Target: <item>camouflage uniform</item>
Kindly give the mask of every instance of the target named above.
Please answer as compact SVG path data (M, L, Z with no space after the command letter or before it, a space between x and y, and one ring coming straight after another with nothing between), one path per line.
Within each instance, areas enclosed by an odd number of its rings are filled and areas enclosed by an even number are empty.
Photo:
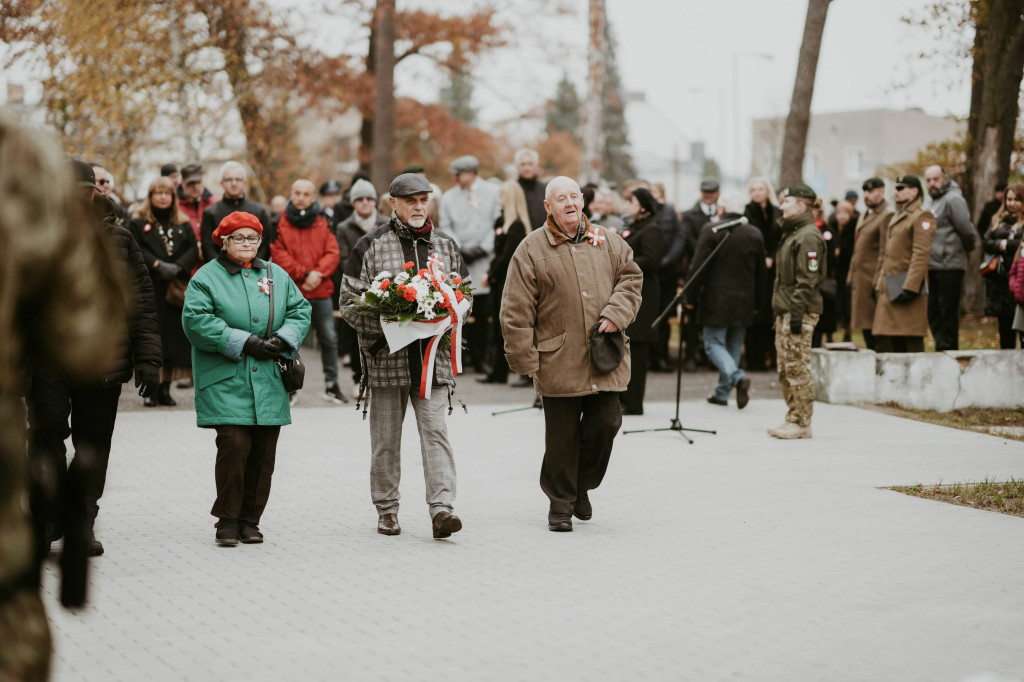
M811 213L807 212L779 221L783 233L776 255L776 277L772 303L776 316L775 326L779 381L788 409L785 421L803 427L809 427L813 411L814 387L810 356L812 333L822 310L822 300L819 287L826 274L826 244L815 224ZM801 315L801 331L799 335L791 333L790 324L791 315Z
M111 362L114 350L106 336L110 320L123 319L126 303L108 253L90 217L79 215L59 151L47 141L0 118L0 206L0 296L0 376L0 682L48 679L51 643L46 615L39 593L40 566L28 510L28 474L24 435L25 415L21 398L24 388L24 367L34 362L46 362L77 378L92 379Z

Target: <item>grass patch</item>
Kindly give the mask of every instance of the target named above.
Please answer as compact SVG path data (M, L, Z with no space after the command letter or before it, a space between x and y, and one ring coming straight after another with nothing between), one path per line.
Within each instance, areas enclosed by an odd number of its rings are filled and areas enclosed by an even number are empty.
M985 480L974 483L969 482L944 485L925 486L920 484L913 486L892 486L888 489L916 497L936 500L948 503L1007 514L1024 518L1024 480L1011 479L1005 482Z
M895 403L886 403L872 408L887 414L948 427L974 431L985 431L997 427L1024 427L1024 411L1019 408L963 408L947 412L904 407ZM1024 441L1024 434L1000 433L994 435L1011 440Z

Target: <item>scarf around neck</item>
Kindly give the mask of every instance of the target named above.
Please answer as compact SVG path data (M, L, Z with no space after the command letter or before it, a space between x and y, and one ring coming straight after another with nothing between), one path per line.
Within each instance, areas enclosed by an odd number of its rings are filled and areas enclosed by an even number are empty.
M321 213L321 208L319 201L315 201L311 206L306 209L301 210L296 208L290 200L285 208L285 213L288 223L296 227L303 228L311 226Z

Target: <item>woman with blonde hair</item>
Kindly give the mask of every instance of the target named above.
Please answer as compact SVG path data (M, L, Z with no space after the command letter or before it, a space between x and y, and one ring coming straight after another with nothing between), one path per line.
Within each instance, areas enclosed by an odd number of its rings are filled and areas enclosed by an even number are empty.
M766 286L758 290L765 292L757 304L757 313L745 336L746 365L747 371L763 371L771 369L775 366L774 316L771 307L771 286L775 276L775 266L774 261L781 234L777 222L781 217L781 211L776 202L776 195L772 183L765 177L754 177L747 183L750 200L744 210L744 216L761 232L765 247L767 272Z
M172 406L176 404L170 393L170 381L191 379L191 346L182 328L182 309L186 287L199 256L195 234L186 215L180 211L173 181L166 177L159 177L151 183L145 200L134 213L129 226L139 245L152 279L163 355L159 388L155 395L145 400L145 406L150 407L159 405Z
M1005 190L1003 202L983 236L983 253L997 259L995 268L985 276L985 313L998 319L1000 349L1014 349L1019 335L1024 348L1024 335L1012 328L1017 306L1009 285L1009 275L1014 257L1021 245L1024 232L1024 184L1015 184Z
M521 242L531 230L528 208L525 193L517 181L507 181L499 187L499 202L502 207L502 212L495 224L495 253L486 277L492 293L493 310L489 311L491 319L491 345L495 350L495 358L491 365L492 369L486 376L477 378L478 382L505 384L508 377L508 365L504 358L504 340L499 321L499 312L508 269L513 255ZM533 384L527 380L522 385Z

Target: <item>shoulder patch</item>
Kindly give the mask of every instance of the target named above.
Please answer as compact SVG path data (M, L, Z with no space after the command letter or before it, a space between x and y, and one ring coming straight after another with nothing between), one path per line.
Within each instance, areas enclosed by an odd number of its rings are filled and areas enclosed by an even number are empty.
M819 263L818 256L817 252L810 251L807 252L808 266L808 270L811 272L817 272L819 268Z

